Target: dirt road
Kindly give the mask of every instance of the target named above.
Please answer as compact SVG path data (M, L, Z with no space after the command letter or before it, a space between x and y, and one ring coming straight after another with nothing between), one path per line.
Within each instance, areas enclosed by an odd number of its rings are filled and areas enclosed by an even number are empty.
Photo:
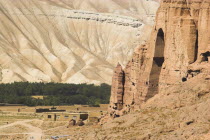
M31 140L41 140L42 138L43 133L42 129L39 128L31 125L32 124L29 124L27 123L35 120L26 120L22 121L18 121L7 125L0 126L0 131L5 128L10 127L17 125L21 125L28 128L29 132L27 133L22 132L24 133L18 133L4 134L6 135L10 135L21 134L27 134L28 136L28 138L26 139ZM38 120L39 121L40 121L40 126L42 122L42 121ZM0 134L1 135L5 135L3 134Z

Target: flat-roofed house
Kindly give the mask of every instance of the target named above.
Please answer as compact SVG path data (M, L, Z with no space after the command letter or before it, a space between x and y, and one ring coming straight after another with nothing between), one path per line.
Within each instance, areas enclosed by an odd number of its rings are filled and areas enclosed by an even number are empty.
M44 120L47 121L68 121L72 119L76 120L77 121L81 119L83 120L87 120L88 118L88 113L76 113L60 112L47 112L45 113L44 114Z

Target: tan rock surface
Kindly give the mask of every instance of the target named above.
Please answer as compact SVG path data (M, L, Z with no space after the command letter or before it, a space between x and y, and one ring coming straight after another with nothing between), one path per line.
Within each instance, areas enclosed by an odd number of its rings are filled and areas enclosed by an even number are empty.
M121 65L118 63L117 67L114 69L114 73L112 81L112 89L111 89L112 91L110 99L110 106L112 106L112 108L109 108L109 112L114 115L115 114L116 114L115 111L121 110L123 106L123 100L124 96L123 98L124 89L123 91L124 88L125 74L123 70ZM114 117L116 116L112 116Z
M193 0L189 1L181 0L163 0L156 16L156 23L152 32L150 40L144 45L137 48L133 55L132 59L128 63L126 68L124 69L125 73L125 81L123 97L123 102L124 106L121 112L129 112L133 110L139 110L144 102L158 94L162 94L167 92L167 89L175 86L181 84L191 79L197 80L197 75L203 74L203 79L209 79L210 55L210 50L209 46L210 42L210 1L200 0Z
M210 104L210 81L204 79L201 73L196 79L197 80L191 79L183 84L180 84L167 89L164 94L158 94L143 105L141 110L134 113L131 113L115 119L104 124L102 128L89 132L88 137L85 137L85 139L92 139L93 136L99 139L124 140L131 140L135 139L142 140L149 140L147 139L156 140L209 140L210 126L210 110L209 112ZM198 82L204 83L199 85Z
M154 21L155 13L159 5L156 1L136 0L60 0L0 0L0 60L1 72L0 81L4 83L16 81L47 82L89 83L111 83L111 77L113 73L114 66L119 62L124 66L132 55L134 47L144 42L148 38Z

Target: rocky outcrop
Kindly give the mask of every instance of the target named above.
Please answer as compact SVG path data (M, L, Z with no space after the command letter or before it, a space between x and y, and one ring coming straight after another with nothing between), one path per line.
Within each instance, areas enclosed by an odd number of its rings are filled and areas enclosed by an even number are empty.
M125 74L123 70L122 71L122 66L118 63L117 67L115 68L113 77L112 82L112 86L113 84L111 91L112 89L112 94L110 100L110 105L111 107L109 111L111 115L111 116L116 117L114 116L113 115L119 114L115 112L118 111L122 109L123 107L123 98L124 88Z
M74 11L74 14L70 14L73 16L69 16L66 18L74 19L78 19L97 21L101 23L106 23L113 24L121 26L129 26L134 28L138 28L143 25L142 22L137 19L133 18L126 17L126 16L113 15L107 14L102 14L90 12L78 11Z
M124 66L131 57L134 49L136 45L144 43L148 38L152 28L156 11L160 4L152 0L148 1L144 0L130 0L128 1L116 0L44 0L0 0L0 83L8 83L16 81L43 82L84 83L92 83L96 84L105 83L111 84L111 80L114 67L119 62Z
M206 0L163 0L156 16L156 23L152 32L150 40L144 45L139 46L133 55L132 59L124 70L125 74L125 81L123 97L123 107L119 114L123 114L135 110L139 110L146 101L158 94L162 94L163 95L169 92L174 92L167 90L176 85L181 85L190 80L197 80L198 75L202 75L203 79L209 80L210 56L210 1ZM114 96L113 92L111 96Z

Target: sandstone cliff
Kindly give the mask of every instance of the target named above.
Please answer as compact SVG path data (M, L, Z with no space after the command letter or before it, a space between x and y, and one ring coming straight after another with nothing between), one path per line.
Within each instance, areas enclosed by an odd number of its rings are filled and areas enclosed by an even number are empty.
M48 82L89 83L93 83L97 84L102 83L111 83L111 77L113 73L114 66L119 62L124 66L130 58L136 45L143 43L149 36L154 19L156 11L159 5L156 1L128 0L70 0L0 0L0 70L0 82L6 83L15 81Z
M144 45L137 48L133 55L132 59L128 62L127 66L124 70L125 74L125 82L123 91L123 109L117 111L118 115L127 113L135 110L139 110L146 101L158 94L166 94L173 91L168 91L172 86L181 85L190 80L197 80L197 77L202 75L203 79L209 80L210 54L210 1L204 0L193 0L189 1L183 0L163 0L156 16L156 23L152 32L150 40ZM110 105L110 114L116 110ZM112 102L114 96L111 96L110 101ZM204 85L208 83L198 83Z
M102 127L103 128L77 134L75 137L82 139L135 140L210 140L210 134L210 65L210 0L163 0L156 16L156 23L152 32L150 40L144 45L142 45L136 49L131 60L123 71L119 65L115 68L115 73L113 77L112 92L110 100L109 114L102 119L102 121L109 119ZM120 94L120 98L115 97Z

